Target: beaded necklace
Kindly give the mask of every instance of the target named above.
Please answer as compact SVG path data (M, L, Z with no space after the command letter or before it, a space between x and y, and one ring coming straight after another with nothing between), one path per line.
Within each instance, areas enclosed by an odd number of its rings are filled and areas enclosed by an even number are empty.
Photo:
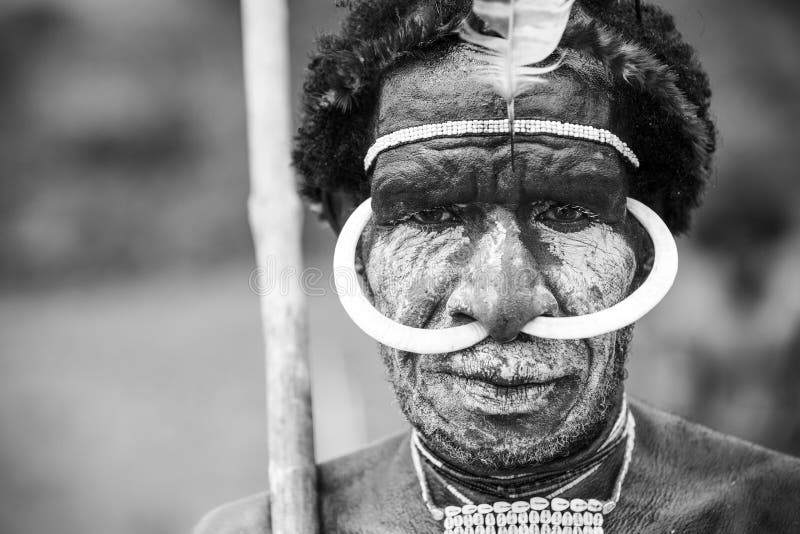
M417 434L413 434L414 444L423 456L431 470L429 474L441 481L443 486L448 486L447 481L452 481L460 487L478 494L496 497L500 500L523 500L533 495L548 494L555 490L564 491L599 471L611 455L616 456L626 438L625 430L627 413L627 403L623 401L614 424L599 446L590 454L579 455L571 460L568 468L551 468L547 470L538 469L536 473L520 473L509 475L478 476L442 462L431 453Z
M513 502L499 501L492 504L475 504L449 483L440 478L448 492L461 502L462 506L448 506L443 509L433 503L426 475L423 469L420 453L434 465L442 463L423 446L417 433L413 431L410 443L412 460L420 485L423 501L435 520L444 522L444 534L603 534L604 517L615 509L620 497L622 485L629 468L635 442L635 422L632 414L625 405L619 419L604 445L613 439L619 425L626 441L623 463L616 480L611 498L605 501L594 499L564 499L559 496L589 477L600 468L599 464L543 497L537 497Z

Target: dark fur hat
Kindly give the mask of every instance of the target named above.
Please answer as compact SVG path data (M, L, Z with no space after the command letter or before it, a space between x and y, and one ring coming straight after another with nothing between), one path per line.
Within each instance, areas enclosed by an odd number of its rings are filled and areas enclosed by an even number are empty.
M697 60L693 49L684 42L675 28L672 17L656 7L627 0L579 0L560 46L575 49L602 61L613 81L613 111L624 130L619 132L643 163L633 176L630 186L631 195L654 208L676 234L688 229L692 209L698 206L710 173L712 155L715 148L715 128L709 116L710 89L707 76ZM372 139L372 122L382 75L401 63L430 52L454 46L458 41L453 31L470 10L471 0L340 0L340 4L351 9L338 34L320 37L316 54L312 57L304 87L302 118L293 155L295 165L301 175L300 191L311 203L326 206L332 193L349 194L357 201L369 196L369 181L361 163Z

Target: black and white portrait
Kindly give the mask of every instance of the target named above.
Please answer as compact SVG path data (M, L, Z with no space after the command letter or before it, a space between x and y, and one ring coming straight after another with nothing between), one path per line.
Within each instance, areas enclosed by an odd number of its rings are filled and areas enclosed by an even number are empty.
M253 534L278 533L494 534L795 533L800 531L800 185L795 161L800 120L800 9L791 2L746 3L715 0L384 0L100 1L0 0L0 236L0 532Z

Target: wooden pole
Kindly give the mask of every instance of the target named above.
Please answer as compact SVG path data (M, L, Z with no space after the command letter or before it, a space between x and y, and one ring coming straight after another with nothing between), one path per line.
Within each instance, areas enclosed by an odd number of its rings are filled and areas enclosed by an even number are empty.
M297 282L303 265L301 250L302 209L290 164L291 134L291 105L289 81L288 22L288 0L241 0L249 145L250 179L249 217L254 240L258 267L266 274L267 283L261 287L261 307L266 356L266 381L271 533L276 534L318 534L316 483L307 345L305 297ZM291 280L291 285L280 284L282 280Z

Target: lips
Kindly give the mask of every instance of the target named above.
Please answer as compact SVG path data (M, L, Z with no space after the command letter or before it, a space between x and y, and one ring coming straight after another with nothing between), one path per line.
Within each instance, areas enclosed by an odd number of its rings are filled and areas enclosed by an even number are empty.
M449 399L448 404L456 409L484 416L514 416L556 410L560 407L566 408L574 402L581 374L570 359L565 360L550 353L550 347L523 336L516 340L501 346L489 339L467 350L440 357L423 358L420 367L421 374L433 377L430 385L438 390L437 394Z
M510 377L486 376L479 373L463 374L443 373L450 385L450 391L453 396L459 398L461 406L469 411L476 412L486 416L502 416L528 414L542 410L551 404L558 390L569 381L569 377L544 377L540 375L518 375Z
M546 385L562 378L564 376L551 372L545 371L513 374L505 373L501 370L494 372L484 372L480 371L462 372L454 372L446 373L463 380L480 382L490 386L509 389L514 388L522 388Z

